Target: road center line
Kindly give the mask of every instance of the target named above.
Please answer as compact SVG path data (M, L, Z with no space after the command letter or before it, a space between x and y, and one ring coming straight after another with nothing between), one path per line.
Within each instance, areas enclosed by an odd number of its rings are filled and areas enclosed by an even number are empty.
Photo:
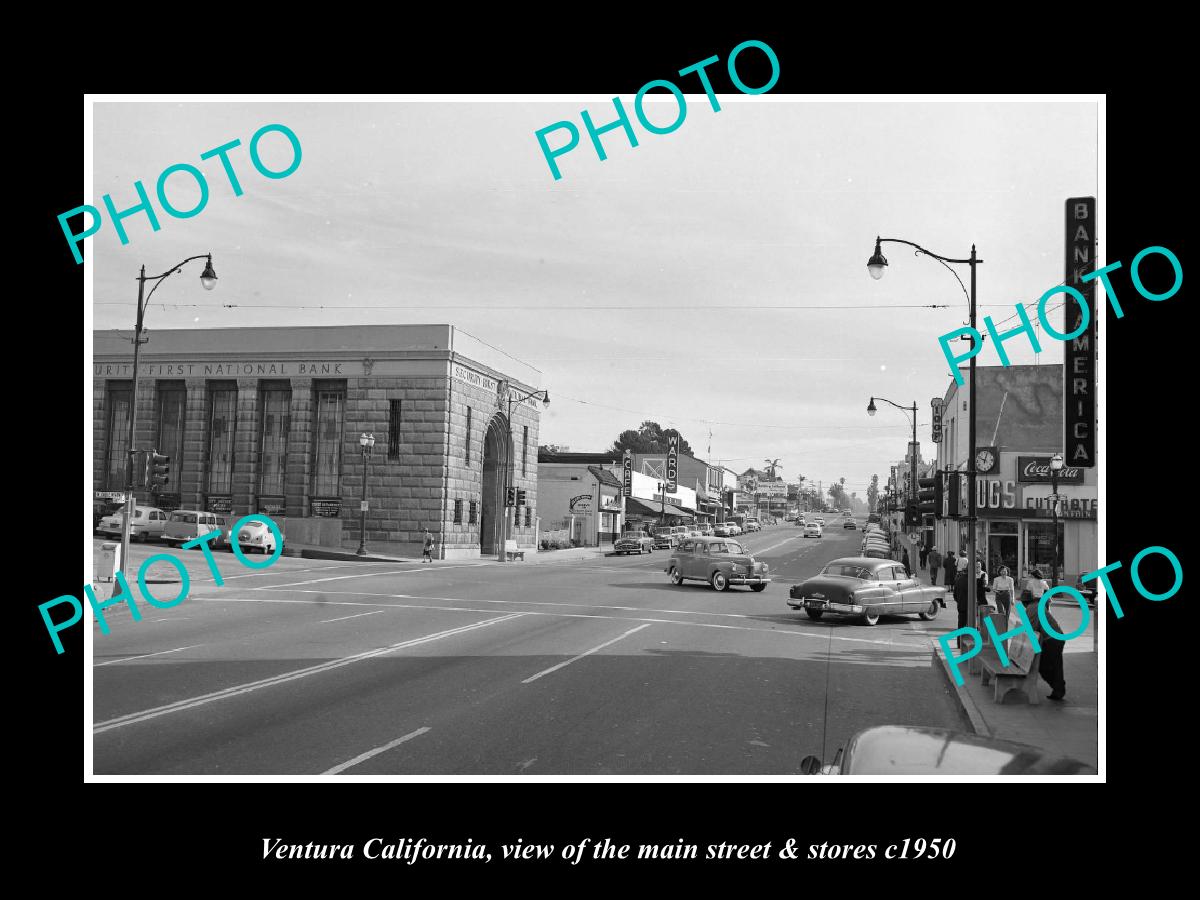
M540 672L522 681L522 684L527 684L556 671L619 641L638 631L648 627L650 623L646 623L629 630L619 636L586 651L572 658Z
M326 620L322 620L317 624L322 624L334 622L382 613L385 610L374 610L374 611L349 615Z
M377 748L368 751L348 761L333 767L322 773L322 775L336 775L375 756L387 751L401 744L430 731L430 727L423 727Z
M98 667L116 664L129 661L157 656L182 651L203 645L190 645L192 646L178 648L141 655L112 660L93 664L93 668Z
M427 643L482 628L519 617L526 613L515 613L486 620L349 656L253 682L235 686L197 697L182 700L147 710L128 714L93 725L93 734L99 734L116 728L149 720L163 715L188 709L251 692L263 688L285 683L315 674L326 672L402 649Z

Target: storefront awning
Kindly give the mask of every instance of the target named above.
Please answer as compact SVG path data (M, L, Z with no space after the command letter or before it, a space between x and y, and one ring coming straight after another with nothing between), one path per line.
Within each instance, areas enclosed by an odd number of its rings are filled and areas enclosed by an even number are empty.
M661 502L644 501L630 497L625 497L626 515L658 517L663 515L663 507ZM668 502L666 505L665 514L671 516L693 517L694 513Z

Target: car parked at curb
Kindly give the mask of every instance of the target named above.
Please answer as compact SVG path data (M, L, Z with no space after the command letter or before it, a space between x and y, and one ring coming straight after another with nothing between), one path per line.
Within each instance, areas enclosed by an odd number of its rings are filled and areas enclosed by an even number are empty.
M626 532L614 543L614 553L619 554L654 552L655 540L642 532Z
M236 537L237 543L242 552L246 553L252 550L258 550L264 555L273 555L276 549L275 536L266 522L259 520L249 520L242 523L238 529Z
M140 541L145 543L152 539L160 539L168 522L167 514L156 507L137 506L130 523L130 542ZM102 518L96 528L96 533L115 538L121 537L123 525L123 508Z
M216 514L207 511L178 509L171 513L161 538L164 543L180 545L211 532L219 530ZM216 546L216 538L212 544Z
M939 600L945 597L945 587L926 585L909 575L899 562L861 556L836 559L826 564L819 574L791 587L787 603L791 608L805 611L809 618L817 620L826 614L857 616L865 625L876 626L881 615L899 615L917 613L922 620L930 620L938 616Z
M665 569L673 584L680 585L687 579L707 581L716 591L724 591L731 585L748 585L755 592L762 592L771 580L768 564L761 562L756 562L750 552L736 541L717 537L709 538L702 537L681 542L672 555Z

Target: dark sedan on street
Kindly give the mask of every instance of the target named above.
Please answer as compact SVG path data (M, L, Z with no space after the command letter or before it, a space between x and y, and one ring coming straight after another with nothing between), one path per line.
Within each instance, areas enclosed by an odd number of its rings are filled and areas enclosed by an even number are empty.
M724 591L731 585L748 585L755 592L762 592L771 580L766 563L756 562L750 552L735 540L715 537L709 538L701 537L682 540L673 553L665 570L674 585L682 585L685 579L695 579L708 582L716 591Z
M654 539L642 532L626 532L615 542L614 552L618 554L653 552L655 545Z
M908 575L900 562L864 557L839 558L827 564L820 574L791 587L787 604L795 610L803 609L810 619L819 619L826 613L859 617L864 624L874 626L881 616L917 613L923 621L935 618L939 609L938 599L944 597L945 587L926 585Z

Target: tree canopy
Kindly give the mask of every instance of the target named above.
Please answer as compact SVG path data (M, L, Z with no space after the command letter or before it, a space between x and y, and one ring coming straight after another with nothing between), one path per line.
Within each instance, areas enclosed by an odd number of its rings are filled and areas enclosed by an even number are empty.
M691 446L676 429L669 428L663 429L658 423L648 420L642 423L637 430L630 429L623 431L613 443L612 452L623 453L627 450L633 453L666 453L668 449L668 438L673 435L679 438L679 452L694 455Z

